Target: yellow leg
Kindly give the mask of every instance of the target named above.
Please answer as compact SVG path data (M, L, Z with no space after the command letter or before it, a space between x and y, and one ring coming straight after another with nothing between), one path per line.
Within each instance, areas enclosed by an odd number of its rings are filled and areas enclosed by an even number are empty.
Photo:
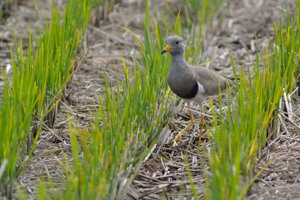
M194 125L194 118L193 114L191 110L189 110L190 116L190 123L181 131L174 137L173 141L182 141L182 139L181 135L192 126Z
M198 142L197 149L197 154L199 154L200 150L200 144L203 132L204 125L205 123L203 114L200 121L200 129Z

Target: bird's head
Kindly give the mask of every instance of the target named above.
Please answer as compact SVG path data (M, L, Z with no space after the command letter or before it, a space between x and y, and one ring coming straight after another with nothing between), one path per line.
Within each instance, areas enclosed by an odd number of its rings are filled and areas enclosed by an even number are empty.
M165 48L161 51L161 54L163 54L167 52L170 52L172 56L176 55L180 55L184 54L185 49L185 45L183 43L183 39L179 36L171 36L167 38L165 42L166 44Z

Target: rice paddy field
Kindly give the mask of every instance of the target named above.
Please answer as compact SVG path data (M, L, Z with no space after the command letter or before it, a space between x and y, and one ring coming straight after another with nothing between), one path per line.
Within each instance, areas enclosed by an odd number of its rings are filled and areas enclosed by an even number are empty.
M0 199L199 199L300 199L300 0L104 0L2 0L0 12ZM167 76L171 59L169 55L159 54L165 45L165 39L171 35L180 35L186 44L186 60L192 65L208 68L235 81L235 86L226 92L206 99L203 111L196 103L191 108L195 118L195 125L183 133L181 141L173 141L174 137L190 122L189 109L184 101L175 96L167 85Z

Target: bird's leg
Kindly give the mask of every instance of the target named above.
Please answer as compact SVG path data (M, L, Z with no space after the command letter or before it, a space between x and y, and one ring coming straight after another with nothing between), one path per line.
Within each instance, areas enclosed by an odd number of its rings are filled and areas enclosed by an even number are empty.
M204 113L203 115L204 111L203 113L204 110L202 102L201 105L201 111L202 113L200 123L200 127L201 129L199 130L202 130L204 126L205 121L204 118Z
M200 151L200 144L203 132L204 124L205 124L204 115L202 114L200 121L200 129L198 141L197 151L198 155Z
M191 110L189 110L190 116L190 123L181 131L174 137L173 141L182 141L182 139L181 135L192 126L194 125L194 118L193 114Z
M204 115L202 115L200 123L200 128L202 129L200 129L201 131L204 127L205 122L204 117Z

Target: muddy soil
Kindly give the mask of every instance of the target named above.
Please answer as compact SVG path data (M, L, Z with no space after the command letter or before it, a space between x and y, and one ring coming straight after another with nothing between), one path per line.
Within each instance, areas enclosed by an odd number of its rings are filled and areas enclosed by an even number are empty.
M128 66L133 66L130 53L138 48L132 36L120 27L125 26L143 38L144 1L134 0L122 0L106 18L101 20L98 27L90 23L86 36L87 45L79 56L77 70L66 92L66 98L62 102L53 127L44 127L40 137L35 151L24 174L19 177L18 188L25 189L31 199L34 199L37 180L41 179L45 180L50 179L59 186L65 177L63 169L57 161L65 162L63 154L67 155L68 160L72 163L71 148L68 133L68 120L73 119L79 129L88 127L92 114L99 106L99 97L104 91L103 71L108 74L109 83L113 88L123 77L122 56ZM251 73L251 68L256 58L255 53L269 46L271 41L274 37L273 26L284 14L287 7L291 12L294 7L292 0L281 1L277 0L227 0L220 11L222 18L215 18L210 26L204 27L203 40L203 61L207 67L229 77L233 77L229 56L231 51L236 68ZM190 117L182 102L175 111L175 115L164 130L166 134L161 144L145 163L128 192L127 199L158 199L163 196L169 199L177 199L181 192L188 200L191 195L191 190L183 160L183 154L188 155L189 164L199 195L203 198L205 185L204 176L200 162L204 160L203 154L197 154L197 144L199 136L199 124L183 135L183 142L175 143L171 140L185 125L177 122L187 121ZM294 199L300 196L300 140L299 131L300 99L294 98L293 110L294 116L293 123L284 118L280 121L283 128L278 136L263 152L256 170L266 169L250 189L247 195L246 199ZM31 1L21 1L22 3L11 8L11 14L0 26L0 58L2 69L7 69L10 63L9 49L13 44L13 29L18 37L22 37L26 42L28 26L35 31L50 18L49 5L46 1L38 0L38 4L47 19L41 21L36 13L34 5ZM150 1L150 14L154 15L157 10L167 14L163 1ZM204 130L201 140L202 146L200 151L212 145ZM167 1L176 12L179 8L179 0ZM196 120L200 118L199 107L195 104L193 108ZM210 108L206 106L207 121L209 121ZM57 1L57 5L63 6L63 1ZM187 39L190 35L186 33L183 37ZM159 157L167 158L162 161ZM4 83L0 79L0 86ZM270 165L266 165L270 161Z

